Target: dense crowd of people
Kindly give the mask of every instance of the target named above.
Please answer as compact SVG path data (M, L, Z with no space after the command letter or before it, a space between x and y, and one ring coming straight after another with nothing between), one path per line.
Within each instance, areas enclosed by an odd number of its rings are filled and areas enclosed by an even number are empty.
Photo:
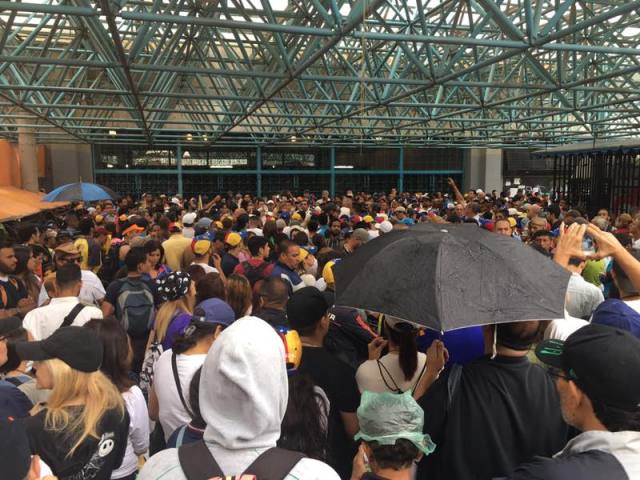
M431 480L640 479L640 217L635 210L611 216L606 209L590 213L538 192L461 192L451 179L449 192L368 194L349 191L339 196L283 193L263 199L243 193L194 198L148 194L86 204L76 203L47 217L2 225L0 238L0 477L12 480L52 479L201 480L213 478L397 480L414 478ZM336 303L335 265L376 239L421 225L466 223L525 244L540 253L540 262L556 262L569 272L564 318L493 323L442 333L431 332L407 320ZM546 280L533 270L529 273L543 285Z

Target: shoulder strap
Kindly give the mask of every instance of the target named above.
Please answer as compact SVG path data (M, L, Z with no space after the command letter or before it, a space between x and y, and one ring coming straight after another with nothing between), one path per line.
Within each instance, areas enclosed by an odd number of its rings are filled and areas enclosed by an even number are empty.
M187 480L207 480L216 477L220 477L224 478L224 474L209 450L206 446L203 440L181 445L178 449L178 456L180 465Z
M306 456L302 453L278 448L271 448L259 456L245 471L242 475L253 475L260 480L284 480L289 473L298 462Z
M65 327L67 327L71 325L78 315L85 307L85 305L81 303L78 303L69 313L64 319L63 323L61 324L60 328Z
M177 356L172 350L171 360L174 379L179 396L181 402L187 413L190 417L194 417L184 398L179 377L177 369L177 362L176 358Z
M402 391L399 387L386 367L379 359L376 360L380 375L385 385L391 392L396 393L402 393ZM383 373L383 368L386 373L393 384L393 388L389 385Z

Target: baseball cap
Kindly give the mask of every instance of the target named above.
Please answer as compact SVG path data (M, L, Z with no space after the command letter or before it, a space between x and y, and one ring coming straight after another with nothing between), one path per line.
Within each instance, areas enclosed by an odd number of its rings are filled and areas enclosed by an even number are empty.
M98 235L109 235L109 231L104 227L97 227L95 230L95 234Z
M401 206L399 206L395 208L394 212L399 213L406 213L406 208Z
M387 220L382 221L382 222L375 225L375 228L379 230L383 233L388 233L392 231L393 227L393 225Z
M187 225L191 225L195 222L197 215L196 213L192 212L185 214L182 218L182 224L186 226Z
M123 214L118 217L120 222L124 222L128 221L128 216L125 214Z
M192 240L191 246L192 252L197 255L205 255L210 249L211 245L211 241L207 238L198 238Z
M66 243L55 248L54 252L57 254L75 255L79 255L80 253L79 252L73 244L74 243Z
M228 326L235 321L235 315L231 307L224 301L218 298L210 298L199 303L194 310L194 314L192 318L192 322L195 321L218 324L225 326Z
M307 257L309 255L309 251L302 247L300 249L299 255L299 259L300 261L304 261Z
M301 221L302 220L302 216L297 212L296 212L291 215L291 220L297 221Z
M101 365L103 356L103 344L93 330L77 326L68 326L57 329L51 336L41 341L27 342L19 342L15 344L16 353L23 360L29 360L40 361L57 358L76 370L88 373L98 371Z
M374 222L374 218L370 215L366 215L363 219L364 222L369 224Z
M288 299L286 310L289 323L293 329L299 330L316 325L327 312L329 306L323 294L316 287L308 286L297 291Z
M323 268L322 273L322 277L327 285L336 283L335 282L333 271L332 269L336 262L332 260L327 262Z
M239 245L242 241L242 237L238 233L234 232L230 232L225 238L225 243L233 247L235 247Z
M22 327L22 320L18 317L13 316L11 317L0 318L0 337L3 337L12 332Z
M97 214L95 217L95 221L97 224L101 224L104 220L104 216L100 214Z
M593 313L591 322L595 324L606 325L620 329L629 332L637 338L640 338L640 313L629 306L623 301L616 299L608 299L599 305Z
M640 382L628 380L640 378L640 341L628 332L617 328L592 323L581 328L569 336L566 341L550 339L540 343L536 349L536 356L548 366L561 370L567 374L567 379L575 382L590 399L599 401L606 405L626 410L635 410L640 408Z
M285 221L281 218L276 220L276 225L277 229L284 229L287 225Z
M123 231L123 235L127 235L131 233L139 233L145 230L144 229L144 228L139 226L135 224L133 224L127 228Z
M203 217L196 222L195 227L196 228L198 228L209 229L213 221L212 219L205 217Z
M369 240L369 236L368 231L362 228L358 228L353 231L352 235L355 239L359 240L363 243L367 243Z

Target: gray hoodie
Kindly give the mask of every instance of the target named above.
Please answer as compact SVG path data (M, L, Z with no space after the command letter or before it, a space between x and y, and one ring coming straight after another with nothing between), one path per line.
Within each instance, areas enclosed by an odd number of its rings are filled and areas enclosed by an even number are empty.
M282 342L272 327L258 317L244 317L231 325L216 339L204 362L200 386L200 406L202 415L207 424L203 439L225 475L239 475L264 451L275 446L280 434L280 426L286 410L288 398L288 383ZM176 449L169 449L155 455L146 463L139 476L139 480L186 480L180 465ZM292 470L285 480L339 480L338 475L327 465L317 460L303 459Z

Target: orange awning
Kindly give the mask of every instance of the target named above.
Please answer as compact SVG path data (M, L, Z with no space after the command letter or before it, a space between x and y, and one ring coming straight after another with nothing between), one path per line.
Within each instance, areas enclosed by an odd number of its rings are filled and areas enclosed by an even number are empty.
M13 220L36 214L44 210L54 209L68 205L68 202L42 202L41 199L44 194L32 192L8 186L0 187L0 221L6 221Z

